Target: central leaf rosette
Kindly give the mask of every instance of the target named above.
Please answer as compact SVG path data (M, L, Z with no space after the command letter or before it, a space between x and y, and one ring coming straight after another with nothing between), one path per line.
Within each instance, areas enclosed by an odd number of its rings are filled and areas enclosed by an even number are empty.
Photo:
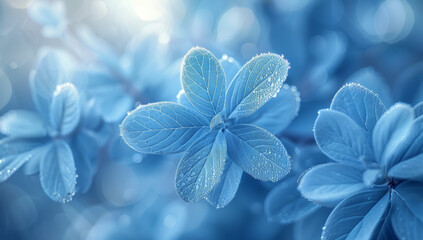
M162 102L139 106L126 117L121 126L121 134L126 143L138 152L157 154L168 154L186 151L178 166L175 180L178 193L186 202L194 202L204 198L211 200L224 198L223 187L217 185L225 179L230 177L234 182L239 181L243 170L261 181L277 181L290 172L290 162L288 154L280 140L267 130L250 124L254 118L249 117L278 93L286 78L289 67L289 63L280 56L273 54L263 54L255 57L245 64L234 77L227 89L225 72L220 62L212 53L205 49L197 47L190 50L186 55L182 64L181 81L183 89L182 96L188 100L185 105L169 102ZM226 205L218 201L218 205Z

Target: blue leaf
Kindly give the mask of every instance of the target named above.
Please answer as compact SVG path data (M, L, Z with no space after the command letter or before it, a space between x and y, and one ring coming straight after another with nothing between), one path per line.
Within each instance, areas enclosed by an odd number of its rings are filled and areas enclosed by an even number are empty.
M225 74L221 65L217 58L212 53L205 49L197 47L191 49L185 56L182 67L181 80L183 88L187 97L194 107L209 120L222 111L225 103L225 99L226 83Z
M23 166L23 170L24 174L29 175L33 175L39 173L40 166L40 162L41 160L44 156L44 154L37 154L36 156L33 155L31 159L27 161L25 165ZM44 148L39 148L39 150L42 150ZM39 152L41 153L41 151Z
M319 206L307 200L301 196L297 189L297 176L288 178L274 188L272 190L267 196L265 200L264 207L265 213L267 218L272 221L276 221L280 223L285 224L290 223L305 217L312 213L319 208Z
M225 132L228 145L228 155L230 159L246 172L255 178L264 181L277 181L289 173L291 164L286 150L281 142L274 135L267 131L256 126L244 124L239 124L228 127Z
M7 179L17 170L25 163L29 161L35 160L41 156L43 152L43 147L44 141L36 140L25 140L10 138L4 138L0 140L0 182L4 181Z
M220 178L224 170L225 159L227 151L226 141L224 135L221 131L215 130L195 141L182 158L178 166L175 179L177 192L181 198L187 202L195 202L206 197L209 192L213 189L220 180Z
M142 88L148 87L146 85L158 84L156 81L145 81L150 78L155 74L164 72L171 64L171 58L169 52L167 51L168 46L162 44L157 40L157 36L153 34L148 34L142 33L134 36L127 45L123 57L124 64L127 63L128 67L127 71L130 78ZM180 68L181 64L178 64L178 75ZM160 76L154 76L156 79Z
M121 85L113 74L108 71L101 68L91 68L78 71L74 76L74 81L78 87L90 97L95 98L95 105L99 113L105 121L110 123L117 122L123 119L127 112L133 108L135 104L135 102L130 94L123 89Z
M411 122L411 126L406 130L401 134L405 133L405 137L401 139L396 150L392 153L393 155L392 159L393 159L392 165L395 165L397 162L404 161L417 156L423 154L423 117L418 117ZM404 127L407 128L407 126Z
M392 226L391 220L390 213L388 212L381 227L380 228L379 232L377 234L377 238L375 238L373 239L380 240L397 240L399 239L396 235Z
M335 161L345 164L358 167L362 167L362 160L373 160L373 151L371 145L371 137L369 133L358 125L349 117L345 114L341 112L333 110L321 110L315 122L314 130L315 140L322 151L329 157Z
M134 107L135 103L133 99L129 96L119 89L115 89L114 93L112 93L106 97L99 99L96 103L97 108L105 121L110 123L114 123L122 120L128 112L128 111Z
M243 66L229 86L226 99L225 111L227 119L234 118L239 118L248 116L252 114L256 111L275 95L281 87L287 76L289 67L289 63L282 57L274 54L263 54L253 58Z
M315 145L309 145L307 146L302 146L301 148L297 148L295 154L295 161L293 161L293 171L298 174L301 174L306 170L312 167L317 165L327 163L332 161Z
M385 111L386 109L382 102L380 101L379 97L372 92L358 84L347 84L337 92L331 104L331 109L339 111L344 113L354 120L358 125L366 130L370 133L372 132L375 125L378 120Z
M30 82L32 98L36 108L39 113L43 116L48 116L48 111L50 104L52 98L57 86L61 84L65 81L65 75L60 64L59 56L53 52L49 52L41 59L36 69L35 74L30 75Z
M58 140L48 145L45 156L41 161L40 168L40 179L42 187L47 195L53 200L60 202L69 202L72 198L75 192L76 178L76 171L72 152L68 144L62 140Z
M221 126L222 126L223 122L223 117L222 119L221 113L218 113L217 115L213 117L210 121L210 130L212 130Z
M93 176L94 176L96 169L97 158L89 157L88 156L78 152L78 153L73 154L75 155L75 164L76 172L77 176L76 191L84 193L88 191L91 186Z
M117 136L113 136L109 144L108 149L109 155L113 161L125 163L127 164L135 162L141 162L143 158L142 154L137 152L133 149L129 147L121 137Z
M421 103L416 104L413 109L414 109L414 111L416 118L422 115L423 115L423 102L419 102Z
M423 155L421 154L414 157L398 163L391 168L388 173L388 176L401 179L408 179L423 180Z
M121 126L121 135L128 145L137 151L145 153L154 153L158 154L175 153L185 151L195 141L201 136L209 131L209 125L208 121L195 111L179 104L168 102L157 103L140 106L129 114L124 120Z
M66 11L64 3L59 1L57 2L37 1L28 8L28 14L32 20L39 24L43 26L42 32L44 36L50 38L55 37L59 37L65 32L67 24L65 18Z
M84 47L89 50L89 54L94 56L99 62L103 64L109 69L115 73L121 75L123 74L120 59L113 50L111 46L106 42L102 39L98 37L86 27L82 27L77 30L77 35L79 38L79 43L82 43Z
M313 138L313 129L319 110L326 108L331 99L327 98L328 99L322 99L310 101L302 101L300 109L298 115L295 119L295 121L292 121L290 125L284 130L284 134L291 136L296 136L300 138L307 139Z
M72 84L67 83L62 85L57 86L55 93L50 106L50 124L54 132L53 135L66 135L70 133L75 129L79 122L81 113L80 106L79 96L77 90Z
M298 188L301 193L305 198L324 206L333 207L343 200L356 193L366 188L362 181L362 176L363 172L359 169L338 163L328 163L313 167L302 176L299 183Z
M328 218L322 232L322 240L343 239L351 239L370 240L376 233L385 215L386 215L389 204L389 194L387 188L372 188L355 195L342 201L332 212Z
M391 106L393 101L392 96L390 89L382 75L377 72L371 67L367 67L361 69L354 73L348 78L347 82L351 82L356 83L368 89L374 93L378 96L385 106Z
M76 172L78 176L76 188L77 192L86 192L91 185L92 179L94 174L96 170L97 162L97 155L99 147L98 141L96 139L95 132L90 131L86 130L82 130L74 137L73 142L74 149L77 150L73 152L74 154L74 160L75 164Z
M227 82L227 86L229 86L232 81L241 68L242 67L239 62L232 57L228 57L227 55L223 55L221 59L219 59L220 62L224 70Z
M116 88L120 88L118 80L111 72L103 67L98 66L94 66L82 67L74 72L72 76L72 83L76 85L79 89L95 97L104 97L105 91L104 89Z
M89 99L88 101L84 94L80 95L81 107L81 117L79 126L82 128L89 129L95 129L97 130L102 129L105 125L98 113L95 109L95 99Z
M392 213L391 217L392 225L396 234L402 239L410 240L417 239L423 239L423 196L422 194L423 190L423 186L421 183L411 182L404 182L398 186L393 190L392 199Z
M395 162L399 160L396 156L399 152L399 147L402 143L410 128L413 122L414 116L413 110L410 106L403 104L395 104L384 114L377 123L374 129L373 134L373 145L375 157L379 161L380 165L386 169L389 169Z
M47 135L47 131L42 120L37 113L31 111L23 110L13 110L8 112L0 118L0 133L1 133L10 137L22 137L26 138L37 137L43 137Z
M217 208L222 208L229 204L235 196L241 181L243 171L236 164L231 161L229 157L226 157L224 171L221 177L220 181L208 195L207 198L208 202Z
M289 87L288 85L284 85L280 90L276 97L271 98L266 104L249 117L241 118L241 122L253 124L265 129L275 134L279 133L286 128L297 115L300 107L300 97L298 92L295 87Z
M149 95L146 102L152 101L173 100L175 95L179 89L177 87L181 86L180 82L174 80L181 77L180 76L182 57L174 61L171 52L171 46L157 41L157 36L153 34L141 33L133 37L126 47L124 56L122 58L121 62L127 73L127 77L129 84L138 88L139 92L146 93L136 99L139 100L140 97L144 98ZM172 95L172 99L168 97Z
M302 239L307 240L321 240L322 229L329 214L332 209L326 208L319 208L309 215L297 221L293 224L295 239L302 240Z
M378 168L367 168L363 173L363 183L367 186L371 186L384 184L386 180L385 180L384 176L385 174Z

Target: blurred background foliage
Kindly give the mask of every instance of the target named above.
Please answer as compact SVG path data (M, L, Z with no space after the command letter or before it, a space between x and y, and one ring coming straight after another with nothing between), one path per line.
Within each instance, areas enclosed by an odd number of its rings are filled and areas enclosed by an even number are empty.
M351 81L362 81L364 85L386 97L385 104L400 101L414 104L423 99L423 2L418 0L346 0L250 0L228 1L224 0L206 1L184 0L75 0L69 1L1 0L0 5L0 116L13 108L34 110L30 95L29 78L46 48L65 50L74 60L77 74L72 77L83 94L92 95L84 80L93 69L103 69L140 82L141 96L133 97L126 109L115 118L109 115L112 128L117 126L122 116L137 105L160 100L175 100L180 89L179 74L181 57L193 46L201 46L209 49L219 58L225 55L232 57L242 64L258 53L271 52L284 55L291 65L287 82L298 89L302 100L299 115L279 137L289 138L294 144L290 152L294 160L302 148L312 148L314 143L312 127L319 109L328 107L335 92L345 83ZM265 216L264 205L266 196L277 183L261 183L244 174L239 190L234 200L224 209L216 209L205 201L188 205L178 198L174 188L174 174L180 155L162 157L138 154L124 146L116 132L99 153L97 171L89 192L76 194L72 202L65 204L53 202L43 193L37 176L25 176L20 170L0 186L0 239L254 239L320 239L321 227L330 209L320 208L308 217L289 224L281 224Z

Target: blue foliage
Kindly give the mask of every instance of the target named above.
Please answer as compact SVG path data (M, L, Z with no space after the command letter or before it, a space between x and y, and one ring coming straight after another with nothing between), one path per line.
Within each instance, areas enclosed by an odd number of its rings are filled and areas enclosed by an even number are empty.
M42 33L45 37L51 38L60 37L64 37L65 31L67 27L67 23L65 17L66 12L65 7L63 3L58 1L52 3L45 1L38 1L28 9L28 13L32 20L43 26Z
M283 224L294 222L300 219L304 218L312 213L317 210L319 206L313 203L302 197L300 193L296 190L297 186L297 177L293 176L285 180L280 184L273 189L269 194L266 199L265 206L265 212L270 221L277 221Z
M86 191L93 175L93 171L87 174L85 166L96 159L95 149L99 149L104 142L102 134L103 130L99 131L100 122L92 124L86 122L96 120L91 115L87 116L82 109L91 106L81 100L76 88L65 79L65 70L60 52L48 52L41 60L31 81L32 93L37 112L33 112L25 110L12 110L0 118L0 130L6 137L1 140L0 162L1 166L0 172L2 181L6 180L19 168L24 164L28 165L25 172L32 175L40 171L40 179L43 190L51 199L61 202L67 202L71 200L77 190ZM83 178L77 182L77 177L80 173ZM84 144L89 144L91 140L92 144L87 148ZM78 156L77 161L74 156Z
M0 3L0 239L264 239L316 240L321 239L369 239L374 240L423 239L423 154L423 87L422 2L414 0L341 1L251 0L236 1L150 0L75 0L6 0Z
M263 54L254 58L244 65L231 82L228 89L225 102L226 81L224 70L219 60L206 49L197 47L190 50L185 57L182 64L181 80L184 92L179 95L179 102L185 102L189 106L168 102L155 103L140 106L126 117L121 126L121 135L128 145L140 152L162 154L186 151L178 167L176 175L176 188L181 198L188 202L195 202L203 198L211 199L211 203L218 207L223 207L228 203L236 191L240 176L237 169L231 169L227 165L224 179L220 180L225 168L225 159L228 159L253 177L265 181L277 181L289 173L290 169L290 162L289 157L282 143L271 133L261 128L247 124L242 118L254 113L277 93L285 80L289 66L287 61L281 57L273 54ZM298 96L289 91L280 93L289 96L294 95L294 101L285 103L291 106L284 109L296 109L285 112L288 123L296 114L298 107ZM219 186L222 190L217 190L208 195L221 180L225 186ZM267 111L272 111L271 104ZM225 181L231 181L225 185Z
M383 238L391 226L399 238L410 239L419 239L423 234L419 218L422 214L417 198L422 187L420 171L418 169L422 162L420 158L422 153L421 140L422 117L415 115L413 107L406 104L398 103L386 110L376 94L359 85L353 84L348 84L338 91L333 100L330 109L321 111L315 123L315 139L321 150L329 157L338 163L332 163L315 166L305 173L301 179L298 188L304 196L310 200L323 205L336 206L328 218L322 234L322 239L376 239ZM406 227L404 223L412 227L413 231L403 231Z
M109 123L115 123L120 122L131 109L137 104L144 104L152 101L165 100L174 100L179 87L169 80L179 75L179 70L172 66L174 60L177 64L179 61L171 58L169 50L165 47L156 42L156 36L146 36L142 34L133 37L126 47L126 51L119 57L108 44L97 37L87 29L82 28L79 35L85 50L96 59L96 64L91 65L77 69L73 75L74 83L91 98L95 99L95 103L96 109L105 121ZM146 62L148 60L149 64L138 64L141 62Z
M326 156L322 154L318 148L313 145L309 146L304 146L300 148L288 148L288 152L293 156L293 167L291 172L284 181L270 191L265 200L264 204L266 217L271 221L275 221L283 224L298 223L300 226L302 222L314 221L312 220L316 218L316 215L320 216L324 210L318 205L309 201L301 195L301 193L297 188L297 182L303 172L315 165L330 162L330 161ZM317 225L323 225L324 221L319 217L317 217L318 221ZM320 234L321 229L318 229L317 232L312 231L306 234ZM287 140L284 140L285 145L287 145Z

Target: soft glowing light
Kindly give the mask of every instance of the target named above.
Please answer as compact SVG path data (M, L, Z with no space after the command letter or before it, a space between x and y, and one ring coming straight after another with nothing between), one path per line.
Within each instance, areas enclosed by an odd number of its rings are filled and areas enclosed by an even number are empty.
M382 41L393 43L405 38L410 32L414 24L414 11L406 0L385 0L371 9L370 2L366 1L359 2L357 9L357 19L366 37L375 42Z
M11 7L19 9L23 9L27 8L32 4L34 0L6 0L6 1Z
M169 228L171 228L175 226L176 225L176 221L175 217L171 215L167 215L164 219L164 225Z
M92 17L96 19L100 19L106 16L107 12L108 11L107 6L104 1L96 0L97 1L93 1L91 4Z
M413 11L407 1L399 0L388 0L382 3L376 12L374 19L374 25L377 36L381 39L387 42L395 42L407 36L411 30L414 23L414 15Z
M248 38L251 42L255 42L258 40L260 32L260 27L256 18L254 14L251 9L238 7L233 7L226 12L220 19L218 25L217 34L217 38L218 42L225 43L233 43L237 41L242 41Z
M164 14L165 8L162 1L160 0L139 0L135 2L134 7L136 13L141 20L146 21L156 21L160 19Z
M169 35L166 33L162 33L160 34L158 39L161 44L165 45L169 43L170 39Z

